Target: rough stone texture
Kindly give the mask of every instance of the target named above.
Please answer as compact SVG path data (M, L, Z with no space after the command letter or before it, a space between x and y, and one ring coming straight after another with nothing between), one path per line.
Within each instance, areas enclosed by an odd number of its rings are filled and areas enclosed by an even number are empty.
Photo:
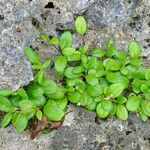
M118 49L125 50L127 49L127 43L134 39L140 42L142 47L142 55L146 65L150 67L150 1L148 0L68 0L0 0L0 82L0 87L7 87L16 89L20 86L27 84L32 78L32 73L30 65L25 58L22 49L25 46L33 46L40 55L42 60L49 57L53 60L58 53L57 51L44 42L39 39L39 32L45 32L50 36L59 36L62 30L70 29L73 33L74 31L73 24L75 16L82 13L87 19L90 27L84 41L92 47L95 46L99 47L104 44L106 37L111 37L116 40ZM106 120L100 120L96 118L95 113L89 112L80 108L70 105L68 110L74 110L66 116L64 124L61 128L46 135L39 135L35 140L30 140L28 132L20 133L16 133L13 127L9 127L5 129L0 129L0 150L35 150L33 149L42 150L150 150L150 122L142 123L135 114L130 114L130 117L128 121L124 122L119 121L114 118L110 118ZM74 40L74 46L78 46L82 44L81 37L75 33L73 36L77 40ZM46 75L51 76L52 69L49 69Z
M52 138L54 135L56 131L51 132L51 134L47 135L42 134L37 137L36 139L32 140L31 141L30 136L28 132L27 131L25 132L20 133L16 132L14 128L11 126L6 129L8 130L4 129L0 129L0 135L1 133L0 140L0 150L49 150L52 142Z
M129 120L124 122L120 121L115 118L108 118L107 120L103 120L97 119L96 114L92 112L87 111L83 109L73 105L69 105L68 111L71 112L66 115L65 120L63 124L57 131L53 131L46 135L39 134L34 140L29 139L29 134L27 131L22 133L16 133L13 127L9 127L6 129L0 129L0 150L149 150L150 146L150 122L144 123L138 119L135 114L131 114Z
M73 105L70 105L68 111L73 111L67 115L65 119L65 121L62 127L58 130L57 131L53 138L53 141L51 145L51 149L54 150L60 150L58 149L65 150L148 150L150 147L149 136L150 138L149 130L150 132L150 126L149 122L148 122L144 124L139 120L135 114L131 114L129 120L124 122L120 121L115 118L109 118L106 120L101 120L96 117L95 113L84 110L83 109Z
M150 35L150 1L146 0L147 1L134 0L130 1L124 0L106 0L108 1L102 0L96 0L92 5L92 6L87 9L85 13L92 29L94 29L98 30L100 36L101 35L106 34L111 37L115 39L117 42L117 47L122 49L122 48L126 49L127 45L127 43L131 40L135 39L135 40L139 41L142 46L143 50L143 56L148 57L150 56L150 50L149 52L150 47L150 43L149 39Z
M77 0L79 1L73 0L52 0L56 6L57 6L61 9L67 11L65 10L70 11L76 14L80 14L84 12L95 0Z

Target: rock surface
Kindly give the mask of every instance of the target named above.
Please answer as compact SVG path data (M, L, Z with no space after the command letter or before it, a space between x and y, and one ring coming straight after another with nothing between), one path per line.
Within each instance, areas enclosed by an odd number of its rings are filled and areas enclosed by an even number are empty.
M129 120L124 122L119 121L115 118L109 118L106 120L101 120L97 119L96 114L92 112L87 111L83 109L73 105L69 105L68 111L71 112L66 115L65 120L62 126L56 131L56 130L46 135L39 134L34 140L29 139L30 134L26 131L22 133L16 133L13 127L9 127L5 129L0 129L0 150L61 150L117 150L149 150L150 146L150 122L144 123L141 121L139 119L135 114L131 114Z
M45 32L50 36L59 36L62 30L70 29L70 30L74 31L73 24L75 16L82 13L87 19L90 28L85 38L86 43L92 46L102 46L107 36L116 39L118 49L126 50L128 42L134 39L140 42L142 47L142 55L146 65L150 67L150 1L148 0L68 0L0 0L0 80L0 87L8 87L14 89L27 84L32 80L32 73L31 66L24 56L22 48L25 46L33 46L40 55L42 60L48 57L52 59L59 53L42 41L38 39L40 32ZM128 121L124 122L119 121L114 118L110 118L102 121L96 118L95 113L89 112L70 104L69 109L73 111L68 114L62 127L46 135L39 135L35 140L30 140L28 132L20 133L16 133L13 127L9 127L5 129L0 129L0 150L48 150L150 150L150 122L142 123L135 114L130 114L130 117ZM74 34L75 39L74 46L77 46L82 44L80 36ZM50 76L51 71L49 69L46 75Z

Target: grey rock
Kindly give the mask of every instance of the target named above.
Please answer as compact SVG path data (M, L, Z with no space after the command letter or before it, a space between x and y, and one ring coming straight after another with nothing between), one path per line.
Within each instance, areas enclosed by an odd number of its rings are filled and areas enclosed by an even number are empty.
M144 124L139 120L141 119L137 118L136 114L131 114L129 120L124 122L120 121L113 117L109 118L105 120L98 119L95 114L95 113L84 110L83 109L73 105L70 105L68 111L72 111L65 118L65 120L62 127L58 129L58 130L55 135L54 134L53 141L51 147L54 150L60 150L58 149L67 150L98 150L102 149L115 150L122 150L120 149L127 150L134 150L138 149L142 150L143 149L147 150L150 148L150 144L148 139L150 136L149 132L150 130L149 126L150 128L149 122L148 122Z
M121 50L126 50L128 42L135 39L141 43L142 49L142 55L146 66L150 67L150 0L89 0L20 0L1 0L0 3L0 81L0 87L6 87L16 89L29 83L33 79L32 74L31 66L25 57L22 48L25 46L32 46L39 54L42 61L47 58L51 58L52 62L59 52L48 44L39 39L39 32L45 32L50 36L60 36L62 30L70 29L73 33L74 31L73 25L75 16L79 14L84 14L87 19L90 28L85 36L84 41L83 42L82 37L77 34L73 34L74 40L73 46L77 47L81 45L85 42L91 46L89 47L100 47L105 44L106 38L110 37L115 39L117 44L117 48ZM112 150L150 150L150 128L149 121L146 123L141 122L136 114L130 114L129 120L124 122L118 120L112 117L105 120L101 120L97 118L95 113L87 111L74 105L69 105L69 111L72 111L66 115L63 125L56 132L56 130L46 135L40 134L34 140L30 140L28 131L21 133L16 133L12 125L5 129L0 129L0 150L49 150L99 150L103 149ZM49 68L46 75L53 78L53 68Z
M28 149L36 150L34 149L41 150L98 150L105 150L103 149L112 150L150 150L150 144L149 140L150 136L150 126L149 121L144 123L138 118L136 114L130 114L129 121L120 121L114 117L111 117L105 120L97 119L95 112L90 112L79 107L73 105L69 105L68 113L65 117L63 124L57 131L55 130L46 135L40 134L33 140L30 140L29 135L27 131L21 133L17 133L11 126L6 129L0 129L0 135L1 133L0 142L0 150L30 150Z
M150 15L150 4L148 0L141 1L139 0L128 1L124 0L106 0L108 1L102 0L96 0L85 12L85 14L89 23L90 28L94 31L90 31L90 32L94 32L96 30L95 34L96 34L93 38L100 36L100 35L106 39L105 36L110 37L115 39L117 43L117 48L120 49L126 50L127 48L127 43L130 41L134 40L138 41L141 45L142 49L142 55L149 60L150 52L150 44L149 40L150 32L150 21L149 23L150 18L149 13ZM101 46L102 43L101 40L98 40L96 45L99 46L99 42ZM97 35L97 32L99 32L99 35ZM90 39L92 39L91 36Z
M53 8L45 8L48 3L48 0L40 1L36 1L20 0L22 1L14 0L9 1L0 1L0 35L1 33L0 42L0 88L10 88L15 90L21 86L26 85L33 79L31 67L30 63L26 59L23 52L22 48L26 46L31 46L36 49L37 47L41 47L39 42L37 45L37 40L40 32L46 32L50 36L58 36L57 30L62 30L66 28L71 28L73 20L73 14L69 12L61 12L57 9ZM49 56L53 59L56 54L56 50L53 49L50 51L48 46L46 52L49 52Z
M27 131L25 132L20 133L15 131L15 129L11 126L6 129L8 130L4 129L0 129L0 133L2 136L0 138L0 150L49 150L52 142L52 138L54 135L56 131L51 132L51 134L49 135L39 135L36 139L32 140L30 139L30 135Z
M77 0L79 1L75 0L52 0L56 6L58 6L60 9L65 10L72 12L76 14L80 14L84 12L95 0Z

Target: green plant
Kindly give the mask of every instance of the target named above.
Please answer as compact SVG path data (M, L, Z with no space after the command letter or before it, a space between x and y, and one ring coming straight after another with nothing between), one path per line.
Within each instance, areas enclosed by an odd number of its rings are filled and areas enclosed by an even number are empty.
M27 86L14 91L7 89L0 89L0 111L4 113L1 123L1 127L5 127L9 124L12 123L18 131L22 131L27 128L28 123L32 118L36 118L39 120L46 119L48 121L61 121L65 115L68 102L74 103L90 111L95 111L100 118L104 118L113 115L122 120L128 120L128 112L138 112L142 120L146 121L150 115L150 69L144 67L143 63L140 59L141 51L139 44L134 41L130 42L128 48L128 52L118 51L115 46L115 42L110 39L104 47L90 49L88 45L84 44L77 48L72 47L73 39L70 31L66 31L61 35L60 39L55 37L50 39L44 32L40 34L41 39L47 42L62 53L54 59L55 75L59 81L59 85L54 81L44 76L44 69L49 67L51 62L49 59L42 64L39 57L32 48L26 47L24 51L27 58L32 64L32 68L36 71L33 82L32 82ZM78 16L75 22L75 29L83 38L87 30L87 23L83 16ZM43 125L37 132L44 129Z

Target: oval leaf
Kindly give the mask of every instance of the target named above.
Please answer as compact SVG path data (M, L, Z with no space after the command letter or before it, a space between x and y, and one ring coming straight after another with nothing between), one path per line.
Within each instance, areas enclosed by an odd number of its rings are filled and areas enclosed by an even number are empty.
M2 120L1 125L2 128L6 127L11 121L13 114L13 112L10 112L6 114Z
M133 95L129 96L129 97L126 103L126 106L129 111L134 111L138 110L138 109L140 105L140 98L138 96L134 96Z
M71 32L67 31L65 32L61 35L60 41L60 45L61 49L63 49L67 47L71 47L72 45L72 37Z
M26 115L22 113L18 113L14 114L14 115L12 119L12 123L15 127L17 131L21 131L25 130L26 126L27 126L28 120Z
M55 59L54 63L56 72L59 72L57 73L62 74L63 73L65 68L66 68L67 62L67 60L65 56L59 55L61 56L57 56Z
M34 64L40 64L40 60L39 56L35 53L33 49L29 47L25 47L24 50L26 56L29 61Z
M55 101L53 100L48 100L47 104L45 105L43 110L45 115L46 115L47 119L53 121L60 121L65 114L63 110L60 108L59 107Z
M114 98L118 97L123 91L124 89L124 85L119 83L114 84L110 85L107 89L106 94L112 96Z
M85 34L85 33L87 29L87 24L85 18L82 16L78 16L75 22L75 28L78 33L82 35Z
M123 120L127 120L128 118L128 112L125 106L121 105L117 105L116 111L116 115L118 119Z
M138 43L134 41L133 41L131 42L130 42L128 46L128 50L132 58L139 58L139 57L141 54L141 49Z

